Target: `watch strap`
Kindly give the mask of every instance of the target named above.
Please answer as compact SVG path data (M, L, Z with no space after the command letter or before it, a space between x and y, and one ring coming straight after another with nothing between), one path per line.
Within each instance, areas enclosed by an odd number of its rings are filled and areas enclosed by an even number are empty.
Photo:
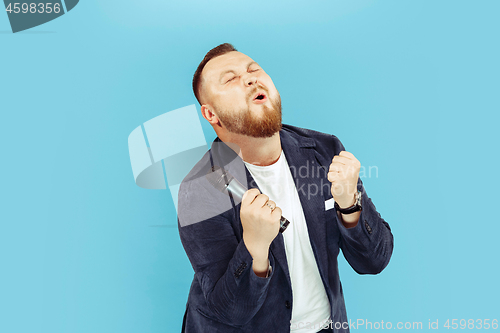
M361 201L361 193L359 190L356 194L356 198L355 202L352 206L345 208L340 208L340 207L336 201L335 201L334 205L336 210L341 213L344 214L350 214L362 210Z

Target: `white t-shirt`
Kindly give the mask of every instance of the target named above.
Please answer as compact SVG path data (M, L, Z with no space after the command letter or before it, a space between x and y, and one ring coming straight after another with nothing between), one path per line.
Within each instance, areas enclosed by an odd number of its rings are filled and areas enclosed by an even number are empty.
M293 300L291 328L292 333L314 333L320 331L323 324L330 320L330 304L323 284L320 275L310 242L307 226L297 190L284 154L283 149L277 162L268 166L259 166L244 162L247 168L262 192L268 196L282 211L282 215L291 222L283 234L286 254L292 286Z

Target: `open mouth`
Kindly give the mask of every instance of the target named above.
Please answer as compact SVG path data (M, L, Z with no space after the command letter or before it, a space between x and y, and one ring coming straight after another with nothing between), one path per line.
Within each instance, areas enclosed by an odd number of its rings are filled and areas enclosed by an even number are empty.
M266 97L265 93L259 92L254 96L253 101L256 103L264 103L267 99L267 95Z

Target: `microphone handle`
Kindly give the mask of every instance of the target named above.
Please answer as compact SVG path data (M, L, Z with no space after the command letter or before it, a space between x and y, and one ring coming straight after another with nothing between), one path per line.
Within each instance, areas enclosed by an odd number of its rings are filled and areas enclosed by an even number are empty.
M226 188L235 196L236 196L241 200L244 194L247 190L241 183L234 178L230 180L229 183Z
M284 232L290 223L287 219L282 216L281 215L280 224L280 228L279 232L282 233Z
M234 195L240 198L240 201L242 198L244 193L247 191L244 186L239 183L235 178L234 178L229 181L229 183L226 188ZM290 223L285 217L281 216L280 221L280 228L279 232L282 233L284 232Z

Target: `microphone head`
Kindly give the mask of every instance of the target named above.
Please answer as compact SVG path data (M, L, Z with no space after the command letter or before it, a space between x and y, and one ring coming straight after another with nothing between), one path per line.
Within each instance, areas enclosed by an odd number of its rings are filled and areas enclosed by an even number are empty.
M227 194L227 187L229 183L232 179L233 178L230 174L226 173L223 169L216 165L215 165L210 168L205 176L205 177L209 182L210 184L220 191Z

